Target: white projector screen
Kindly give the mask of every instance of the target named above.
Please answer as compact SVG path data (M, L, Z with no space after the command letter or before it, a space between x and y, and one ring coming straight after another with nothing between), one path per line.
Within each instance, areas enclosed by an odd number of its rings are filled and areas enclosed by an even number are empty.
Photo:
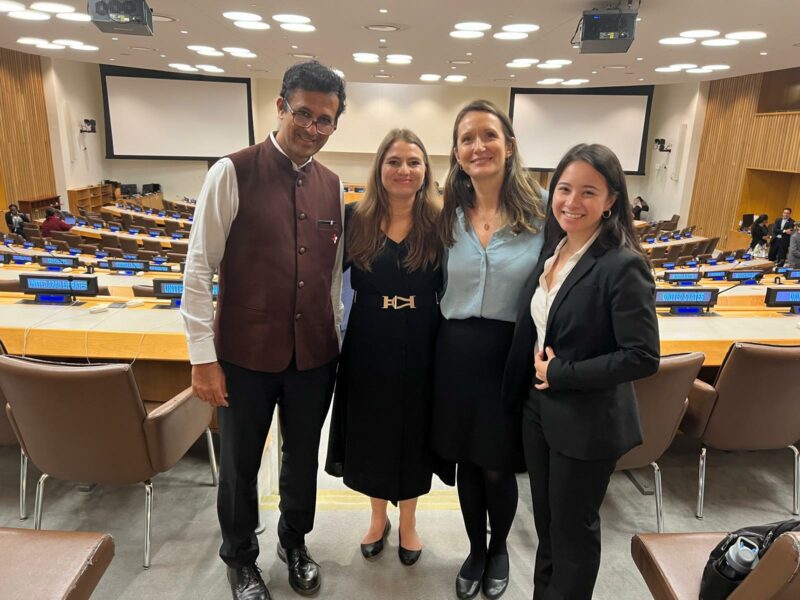
M597 143L607 146L616 153L626 174L645 175L646 141L652 97L652 85L622 88L600 88L577 90L544 90L512 89L510 110L524 167L536 170L554 170L562 156L573 146L580 143Z
M230 78L214 78L101 66L106 131L106 158L186 159L197 160L213 159L229 154L254 143L250 85L250 79Z

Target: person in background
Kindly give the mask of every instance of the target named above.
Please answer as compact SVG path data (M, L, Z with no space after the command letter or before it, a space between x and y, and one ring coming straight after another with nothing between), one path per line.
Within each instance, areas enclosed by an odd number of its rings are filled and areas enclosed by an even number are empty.
M63 221L58 210L52 207L47 207L45 211L45 218L40 227L42 237L50 237L53 231L69 231L72 226Z
M793 269L800 268L800 222L795 222L795 230L791 237L787 255L786 266L787 266Z
M768 230L765 224L768 219L768 214L761 214L753 223L750 229L751 237L751 243L749 247L749 251L754 257L763 258L767 258L767 244Z
M23 235L23 223L30 223L30 219L28 215L20 211L16 204L10 204L6 213L5 218L9 232L19 235Z
M504 364L513 334L520 292L535 268L544 237L540 234L544 216L542 191L523 169L511 121L499 108L485 100L471 102L459 112L454 123L450 161L439 228L447 254L445 268L445 292L441 302L443 320L438 331L434 371L434 403L431 442L435 452L444 460L457 464L457 488L470 550L455 579L458 598L474 598L481 590L488 599L501 597L509 583L509 559L506 541L516 512L518 493L515 473L524 471L519 414L505 413L499 397ZM487 548L487 513L491 529L491 538Z
M436 227L439 210L427 153L420 139L408 129L394 129L387 134L378 149L363 200L346 205L345 254L355 294L339 364L325 471L344 478L345 485L370 497L372 511L369 528L362 540L361 553L367 560L379 556L391 526L387 516L388 501L399 504L399 559L406 567L414 564L421 556L422 544L416 530L416 499L430 491L435 462L429 441L434 346L440 317L437 296L442 287L441 246Z
M631 221L624 172L615 154L605 146L581 144L570 149L557 166L550 185L550 201L545 226L545 246L536 270L526 286L503 381L503 402L508 410L523 406L522 434L538 540L534 571L534 600L590 600L600 564L601 545L600 508L618 458L643 441L632 381L656 373L660 359L659 332L655 308L655 284Z
M777 218L773 227L772 239L770 244L768 256L769 260L775 262L777 266L781 266L785 260L789 249L790 239L793 232L795 223L792 217L792 209L787 207L783 211L781 217Z
M279 485L278 557L287 564L289 585L300 595L315 594L321 587L320 568L305 546L305 536L314 528L319 444L333 389L338 354L341 304L343 192L339 177L313 159L334 132L345 105L344 81L331 69L314 60L293 65L285 72L277 104L279 127L266 140L222 158L209 169L198 200L188 248L181 311L186 328L194 394L217 408L221 450L217 508L223 538L220 550L234 599L263 600L271 597L256 565L259 547L255 531L259 522L258 471L276 405L279 409L282 449ZM219 270L219 298L215 313L212 297L212 276Z
M633 201L633 205L632 209L633 215L634 220L641 220L641 213L649 211L649 206L644 200L641 196L636 196Z

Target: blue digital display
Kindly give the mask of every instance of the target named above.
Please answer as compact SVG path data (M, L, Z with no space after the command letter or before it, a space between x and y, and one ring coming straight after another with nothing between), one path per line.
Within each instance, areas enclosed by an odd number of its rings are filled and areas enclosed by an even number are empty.
M138 259L138 255L136 254L129 254L123 253L123 258L124 258L128 260L136 260Z
M111 269L115 270L119 270L142 271L146 269L146 263L143 261L134 261L114 260L110 260L109 263Z
M791 304L800 305L800 290L780 290L775 293L774 300L776 302Z
M656 289L656 302L661 305L668 305L672 304L685 305L691 304L695 305L699 304L706 305L712 302L714 290L662 290Z
M760 276L763 273L760 271L730 271L728 274L728 278L731 280L741 281L745 281L754 279Z
M183 283L179 282L173 283L161 283L161 293L167 295L173 295L177 296L182 295L183 291Z
M158 214L158 216L163 217L167 214L166 213L165 211L159 211Z
M88 291L88 280L72 280L64 278L47 278L31 277L26 280L28 289L35 291L39 290L49 292L58 291L73 292Z
M31 256L21 255L13 255L12 259L15 263L19 264L23 264L32 263L33 259Z
M107 254L109 253L100 251L95 251L95 254L96 258L105 258L109 255Z
M670 269L675 267L675 262L667 262L669 263L664 263L662 266L666 269Z
M135 229L130 229L129 228L128 233L132 235L135 235L139 232Z
M102 229L102 225L98 223L93 223L94 230L95 229Z
M33 248L33 246L34 246L32 242L27 242L27 241L23 243L23 247L27 249Z
M700 272L668 272L663 274L666 281L696 281L700 279Z
M154 287L158 296L181 297L184 289L184 285L182 281L176 281L156 280L154 283ZM212 295L215 299L218 295L219 287L218 283L212 283Z
M154 238L159 236L159 232L151 231L147 233L149 236Z
M149 266L149 270L153 272L171 272L171 267L167 265L161 264L152 264L152 262Z
M57 250L57 247L53 245L49 244L45 244L45 250L49 252L52 252Z
M705 273L705 277L713 279L724 279L726 275L726 271L708 271L706 272Z
M77 260L73 258L59 257L45 256L41 256L39 259L40 264L44 266L48 266L71 267L76 266Z
M788 279L800 279L800 270L791 270L785 273L785 278Z
M111 232L116 232L120 231L120 228L117 226L111 225L109 228Z

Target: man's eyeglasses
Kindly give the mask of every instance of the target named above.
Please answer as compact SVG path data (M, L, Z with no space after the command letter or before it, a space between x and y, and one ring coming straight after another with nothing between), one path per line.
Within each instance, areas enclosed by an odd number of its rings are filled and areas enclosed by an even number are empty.
M312 124L316 125L317 132L323 135L331 135L336 129L336 125L326 117L321 117L317 119L313 119L310 115L305 112L296 112L289 104L287 100L283 98L284 106L288 109L292 116L293 122L297 126L305 129L310 128Z

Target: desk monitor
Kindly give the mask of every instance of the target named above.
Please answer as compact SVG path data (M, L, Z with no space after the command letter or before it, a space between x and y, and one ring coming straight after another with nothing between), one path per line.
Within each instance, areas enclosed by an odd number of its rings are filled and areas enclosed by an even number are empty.
M151 263L147 266L150 272L166 272L168 273L173 271L170 266L166 264L162 263Z
M760 269L743 269L739 270L731 270L727 272L726 277L728 281L751 282L757 282L763 277L764 271Z
M53 303L68 303L73 298L79 296L97 296L99 292L97 277L75 276L33 275L21 274L19 278L22 293L35 294L36 302Z
M747 213L742 215L742 229L748 229L753 225L755 215L753 214Z
M72 216L64 216L64 222L69 225L75 225L76 223L76 217Z
M111 259L108 261L109 265L109 269L113 271L118 271L130 273L134 273L140 271L149 271L149 262L142 260L127 260Z
M783 273L783 279L796 281L800 280L800 269L790 269Z
M37 256L37 262L48 269L59 270L66 268L76 268L80 266L80 262L78 256L72 256L68 257L64 256Z
M656 307L669 307L672 314L684 314L699 313L701 308L711 308L716 304L719 291L717 288L710 288L695 287L686 289L656 288Z
M166 279L153 279L153 287L155 296L160 299L167 299L171 300L170 307L175 308L180 307L180 302L184 289L184 285L182 280ZM212 283L212 297L216 301L218 293L218 283Z
M121 192L123 196L132 196L138 194L138 188L136 184L123 184L119 187L121 188Z
M786 307L790 308L790 314L796 314L800 313L800 287L769 287L765 295L765 304L769 307Z
M699 271L665 271L663 274L664 281L671 283L696 283L701 279L702 275Z
M150 194L156 192L160 192L161 188L160 184L156 183L151 183L147 184L143 184L142 189L142 194Z
M17 264L31 264L34 260L33 256L18 254L12 254L11 257L10 262Z
M714 270L712 271L705 271L703 275L706 278L720 281L725 279L729 270Z

